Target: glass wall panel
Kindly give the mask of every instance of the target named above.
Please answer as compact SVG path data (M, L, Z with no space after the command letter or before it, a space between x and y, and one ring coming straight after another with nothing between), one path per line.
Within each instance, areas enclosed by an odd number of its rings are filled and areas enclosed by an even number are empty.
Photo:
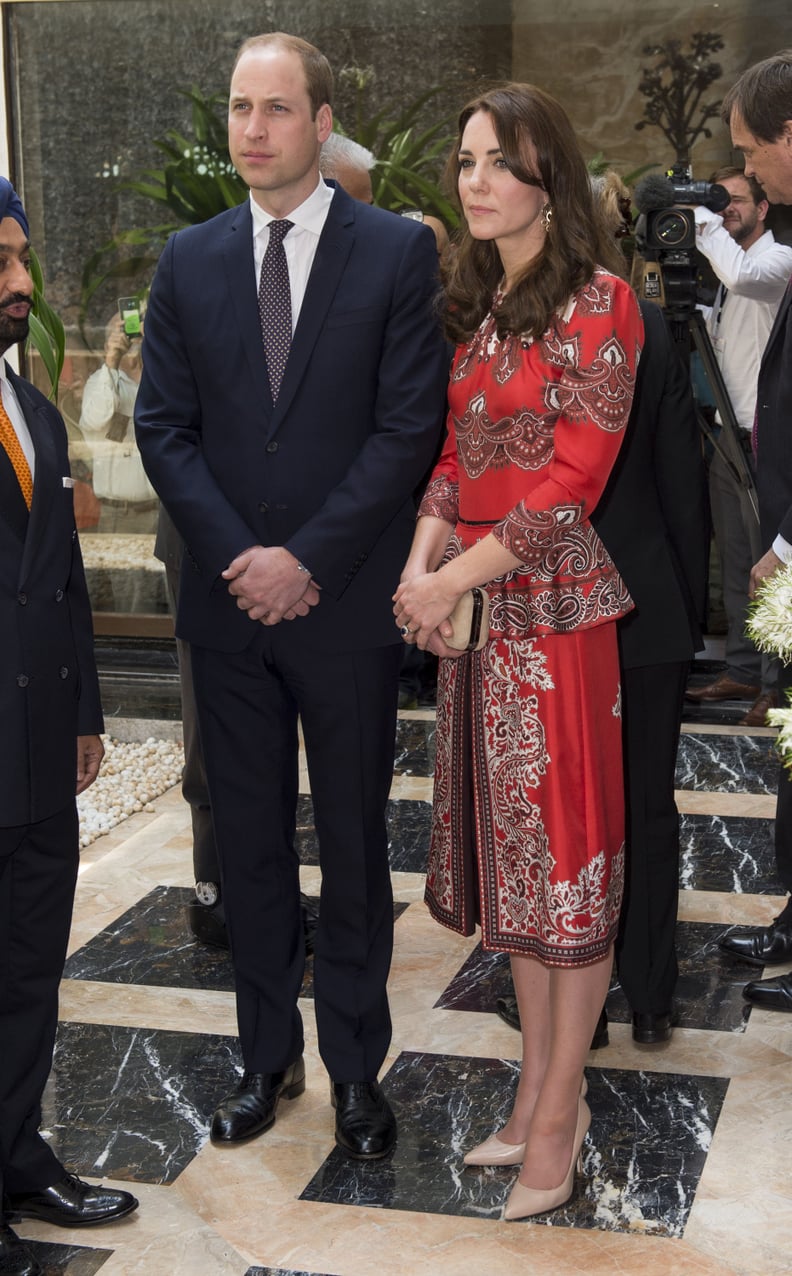
M726 47L717 55L724 73L704 98L715 101L744 66L788 43L788 0L727 0L719 5L646 4L635 0L560 0L552 6L528 0L308 0L45 0L3 4L14 172L30 217L33 242L44 264L48 298L67 324L67 356L59 401L70 431L77 502L95 610L103 616L125 616L121 629L168 616L163 573L152 554L157 518L156 499L142 470L128 423L141 363L139 335L124 336L118 298L145 294L163 238L147 234L115 255L101 252L115 236L180 224L173 211L129 186L168 159L158 144L173 130L193 144L192 92L205 100L225 93L234 52L246 35L283 28L305 37L326 51L337 73L337 115L347 132L360 133L380 111L391 121L423 95L434 90L416 112L415 132L452 117L481 85L514 77L539 82L565 102L588 156L601 155L625 174L648 164L664 166L675 158L660 128L635 129L646 104L638 89L648 47L678 38L684 46L697 31L720 32ZM730 158L729 138L716 116L693 154L697 177ZM46 378L33 359L32 374L41 385ZM126 260L128 273L107 274Z
M235 50L246 36L282 28L309 38L326 52L338 74L337 115L349 133L383 109L393 118L432 87L439 90L417 114L420 130L453 112L480 80L509 77L511 63L510 5L501 1L439 0L428 7L414 0L312 0L308 3L195 0L55 0L5 6L8 62L12 83L15 170L31 223L32 239L44 265L48 299L65 320L69 340L59 402L70 432L79 521L95 613L138 617L167 615L164 575L153 554L158 507L135 448L130 418L140 367L140 338L124 336L118 298L146 290L161 241L128 249L121 257L143 259L140 269L102 282L103 273L118 258L95 256L117 234L176 222L170 210L130 190L125 184L164 163L156 142L172 130L192 138L190 90L206 97L225 94ZM40 385L45 379L34 358L32 374Z

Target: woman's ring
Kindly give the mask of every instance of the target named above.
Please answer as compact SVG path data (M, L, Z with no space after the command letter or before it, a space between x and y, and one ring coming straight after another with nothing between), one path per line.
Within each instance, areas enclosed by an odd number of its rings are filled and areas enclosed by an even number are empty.
M407 625L400 626L400 633L402 637L405 637L411 632Z

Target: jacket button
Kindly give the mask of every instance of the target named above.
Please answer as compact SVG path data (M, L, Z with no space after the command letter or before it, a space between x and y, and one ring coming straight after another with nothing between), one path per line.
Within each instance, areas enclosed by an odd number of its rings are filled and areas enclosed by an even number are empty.
M27 604L28 599L26 593L20 592L17 596L17 600L19 604L23 606Z
M269 504L265 502L261 502L258 507L259 512L266 514L269 510Z
M22 688L27 687L29 683L29 679L27 675L19 674L16 679L17 685Z
M64 597L64 593L62 589L57 589L55 596L55 601L58 602L62 601L63 597Z
M59 670L59 675L61 679L66 679L69 675L69 670L67 666L62 666Z
M271 454L277 452L279 447L278 443L275 441L270 441L266 446L266 452Z

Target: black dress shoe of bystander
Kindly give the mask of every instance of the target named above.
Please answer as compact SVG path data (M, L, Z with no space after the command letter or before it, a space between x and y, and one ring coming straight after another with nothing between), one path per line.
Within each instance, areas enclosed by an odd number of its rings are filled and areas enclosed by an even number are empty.
M725 933L718 941L718 946L729 955L758 966L792 963L792 924L778 920L768 927L739 929Z
M659 1044L670 1040L675 1022L673 1012L658 1014L634 1012L632 1018L632 1035L635 1042L641 1044Z
M749 982L743 989L743 996L754 1005L760 1008L792 1012L792 973L777 975L765 980Z
M75 1175L67 1173L61 1180L45 1188L23 1193L7 1193L5 1200L5 1207L9 1219L29 1218L67 1228L100 1225L117 1220L137 1209L139 1201L127 1191L108 1188L103 1185L93 1186L81 1180Z
M43 1270L28 1248L7 1225L0 1224L0 1276L43 1276Z
M188 927L195 938L202 943L227 950L229 949L229 941L223 908L221 904L207 905L196 899L192 899L187 903L186 910Z
M378 1082L331 1083L331 1102L336 1111L335 1140L338 1147L353 1159L370 1160L385 1157L396 1143L397 1131L395 1116Z
M210 1138L213 1143L233 1143L245 1141L262 1133L275 1123L278 1103L281 1098L294 1099L305 1091L305 1072L303 1058L299 1057L295 1062L282 1072L262 1074L245 1072L237 1088L222 1101L214 1114L210 1129Z

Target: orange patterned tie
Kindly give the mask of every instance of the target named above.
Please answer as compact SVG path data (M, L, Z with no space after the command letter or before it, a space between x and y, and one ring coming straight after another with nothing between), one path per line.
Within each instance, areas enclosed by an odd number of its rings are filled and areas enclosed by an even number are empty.
M29 511L32 501L33 484L29 464L10 418L0 398L0 443L5 449L10 459L14 469L24 498Z

